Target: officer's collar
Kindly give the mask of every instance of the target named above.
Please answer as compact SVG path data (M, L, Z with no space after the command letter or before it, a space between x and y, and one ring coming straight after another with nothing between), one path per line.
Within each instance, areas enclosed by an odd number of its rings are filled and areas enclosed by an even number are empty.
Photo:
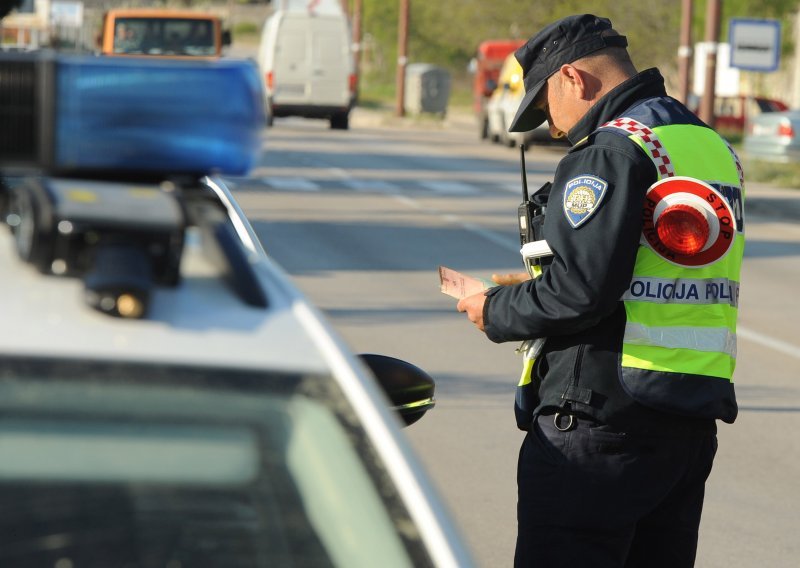
M568 141L574 145L581 141L601 125L619 116L636 102L645 98L666 95L663 77L657 68L650 68L626 80L600 98L567 134Z

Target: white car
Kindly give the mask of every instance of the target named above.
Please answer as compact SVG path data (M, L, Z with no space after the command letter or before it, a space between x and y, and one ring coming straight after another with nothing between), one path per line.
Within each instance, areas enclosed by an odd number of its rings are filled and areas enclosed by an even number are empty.
M488 138L493 142L515 147L523 144L527 146L533 142L550 143L557 143L550 135L549 127L546 122L531 131L521 132L509 132L509 128L525 94L525 90L522 78L522 69L512 52L505 59L498 78L498 84L488 101L486 109L487 117L486 129Z
M13 227L0 229L0 309L5 324L0 329L0 501L9 529L0 536L0 565L58 565L64 558L76 566L265 566L470 566L472 562L400 429L399 410L412 423L433 405L433 381L411 364L382 356L355 357L267 255L224 184L209 178L175 198L170 188L118 182L44 178L16 182L5 212ZM55 197L50 214L41 212L42 201L25 197L42 190ZM143 212L151 230L146 236L130 218ZM68 196L79 196L81 207Z
M0 157L0 216L8 226L0 226L0 473L0 566L70 566L88 568L335 566L349 567L469 567L474 563L400 427L417 420L434 405L434 380L420 368L389 356L354 354L265 252L228 188L210 172L236 173L252 162L251 150L261 146L262 109L252 64L227 61L169 65L138 60L56 59L38 57L0 61L20 75L57 67L60 81L42 85L43 100L81 100L81 105L54 105L59 130L46 123L41 146L17 146L19 153ZM0 125L0 145L18 139L20 122ZM153 106L141 98L120 104L129 91L152 95ZM219 107L217 95L238 103L235 109ZM0 96L24 83L0 83ZM41 99L17 97L35 111ZM201 130L209 124L228 126L228 131ZM149 144L125 144L119 138L141 140ZM39 153L40 147L55 147L55 154ZM202 127L192 118L203 110ZM196 85L219 91L202 94Z

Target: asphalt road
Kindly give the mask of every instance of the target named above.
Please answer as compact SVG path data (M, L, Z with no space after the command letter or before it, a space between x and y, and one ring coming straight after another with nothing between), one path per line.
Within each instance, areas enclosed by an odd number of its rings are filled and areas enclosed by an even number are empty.
M428 120L398 119L357 109L349 132L331 131L323 121L280 120L267 132L264 159L248 180L235 180L235 191L266 248L323 311L355 351L384 353L410 360L427 370L437 381L437 407L406 432L482 567L511 566L515 533L516 456L523 434L515 429L511 408L520 362L512 344L493 345L455 310L455 301L439 292L436 268L441 264L478 276L520 269L514 214L520 198L517 152L480 142L468 117L450 116L444 125ZM779 568L800 565L800 522L798 518L800 463L800 390L796 369L800 359L796 290L800 269L800 191L749 184L746 209L747 247L742 279L737 390L741 411L735 425L720 425L718 457L708 486L697 565L702 568L765 566ZM550 178L563 149L534 148L527 153L529 183L532 189Z

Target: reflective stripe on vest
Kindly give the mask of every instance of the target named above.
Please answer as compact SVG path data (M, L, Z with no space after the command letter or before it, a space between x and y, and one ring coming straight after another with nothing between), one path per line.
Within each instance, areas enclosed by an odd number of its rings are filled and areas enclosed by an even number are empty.
M622 117L600 127L620 130L650 156L661 179L678 175L696 178L729 191L721 191L737 213L737 230L733 246L727 255L712 264L698 268L678 266L664 261L645 244L639 246L632 281L623 296L627 319L623 342L622 367L675 374L682 376L694 375L718 377L731 382L736 358L736 321L738 309L740 267L744 244L742 219L743 179L741 165L734 151L710 129L693 125L671 125L651 128L631 118Z

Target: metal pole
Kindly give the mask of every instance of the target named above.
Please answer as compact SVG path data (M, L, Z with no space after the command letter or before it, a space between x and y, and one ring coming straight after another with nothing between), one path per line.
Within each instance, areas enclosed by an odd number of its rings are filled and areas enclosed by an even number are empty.
M353 14L352 16L353 32L354 56L355 58L354 65L356 80L356 91L358 91L358 84L360 80L361 54L362 50L362 10L363 0L354 0Z
M401 117L405 115L405 80L407 60L408 29L409 15L409 0L400 0L399 5L398 44L398 54L396 84L396 115Z
M691 28L693 11L693 0L682 0L681 24L680 45L678 52L679 76L679 100L685 104L688 102L690 90L690 77L692 54Z
M717 51L718 51L718 41L720 26L721 0L708 0L706 20L706 41L709 46L706 58L705 80L704 91L700 109L700 118L713 129L715 125L714 107Z
M794 39L795 45L793 65L793 94L791 108L797 108L800 104L800 10L794 15Z

